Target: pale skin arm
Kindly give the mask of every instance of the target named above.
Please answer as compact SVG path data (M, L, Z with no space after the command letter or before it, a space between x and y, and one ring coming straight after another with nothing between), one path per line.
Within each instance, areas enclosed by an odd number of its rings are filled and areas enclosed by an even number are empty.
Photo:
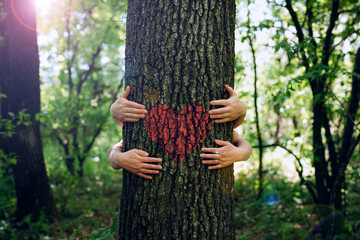
M122 168L134 174L147 179L152 179L152 174L158 174L162 167L161 165L157 165L156 163L160 163L163 161L159 158L148 157L150 156L147 152L137 149L133 149L126 152L122 152L122 143L120 142L116 148L112 147L108 155L111 167L117 170Z
M229 142L220 140L215 140L216 144L222 147L217 148L202 148L203 153L199 157L205 159L201 162L205 165L211 165L207 168L210 170L219 169L230 165L238 161L246 161L252 155L252 147L248 142L242 139L238 133L234 131L233 140L233 145ZM147 179L152 179L151 175L158 174L162 169L161 165L155 164L163 161L159 158L149 157L145 151L134 149L122 153L122 148L111 148L109 155L110 164L112 168L117 170L122 168L134 174Z
M207 169L212 170L217 169L229 166L235 162L242 161L246 161L251 156L252 152L252 148L250 144L246 140L242 139L238 133L234 130L233 139L233 144L227 141L215 140L215 143L222 147L216 148L204 148L200 149L205 153L200 154L200 158L205 159L201 162L206 165L210 165Z
M225 87L229 94L229 99L214 100L210 102L211 105L216 106L224 106L217 109L209 110L210 118L215 120L215 123L223 123L231 121L234 121L234 128L238 127L243 121L245 117L246 113L246 107L244 103L239 99L235 91L229 86L225 84ZM123 126L123 122L136 122L145 117L145 115L147 112L144 105L139 104L132 101L126 100L130 93L130 86L127 86L125 92L112 104L110 109L111 115L116 121L120 126Z
M109 153L109 158L111 166L115 169L119 169L123 168L134 174L148 179L152 179L151 174L158 174L162 166L151 163L160 163L162 159L148 157L148 153L137 149L133 149L123 153L120 148L112 148ZM219 145L223 147L219 148L203 148L202 151L210 153L214 149L220 153L218 154L208 154L210 159L203 161L203 164L213 165L208 168L211 169L216 169L228 166L229 165L236 161L244 161L248 159L252 152L251 145L240 137L237 133L234 133L234 145L228 142L219 140L214 141ZM210 117L215 120L215 123L224 123L230 121L234 121L234 128L240 125L243 121L246 114L246 108L244 103L239 100L234 90L230 86L226 85L225 86L230 95L228 99L211 101L210 104L214 106L225 106L223 107L209 111ZM123 126L123 122L136 122L145 117L146 111L145 106L128 100L126 99L130 93L130 87L127 86L126 90L111 106L110 111L112 116L120 126ZM207 154L203 154L200 157L205 155Z

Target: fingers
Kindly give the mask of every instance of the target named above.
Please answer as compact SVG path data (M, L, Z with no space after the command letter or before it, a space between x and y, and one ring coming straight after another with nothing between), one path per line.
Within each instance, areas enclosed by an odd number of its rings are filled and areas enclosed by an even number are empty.
M145 109L145 106L141 104L131 101L127 101L126 105L125 103L124 105L129 108Z
M147 174L159 174L159 171L157 170L146 169L142 169L142 173Z
M140 165L142 166L141 171L143 172L145 169L150 170L162 170L162 166L161 165L153 164L146 164L148 163Z
M128 113L124 114L124 119L132 119L130 118L134 119L138 119L136 120L143 118L145 118L145 114L139 114Z
M147 114L147 109L146 111L145 106L141 105L141 106L145 107L143 108L140 109L140 108L127 107L123 110L126 111L128 113L140 115L144 115Z
M143 160L145 161L143 162L156 163L161 163L162 161L162 159L158 158L149 157L145 157ZM151 165L153 165L152 163ZM157 166L156 164L155 166Z
M206 152L213 153L215 153L220 150L217 148L202 148L201 151Z
M223 146L227 145L230 143L227 141L219 140L215 139L215 143L218 145Z
M223 166L219 164L217 165L209 166L208 169L211 170L219 169L223 167Z
M120 95L120 97L127 98L130 93L130 86L127 86L125 92Z
M134 149L135 153L136 153L141 156L143 157L147 157L149 154L146 152L142 150L138 149Z
M230 113L222 113L224 114L210 115L211 120L212 119L222 119L226 118L230 116Z
M159 170L163 169L162 168L162 166L153 164L142 164L143 168L138 171L142 171L136 174L141 177L148 179L152 179L152 176L146 175L149 174L159 174ZM157 161L160 160L161 162L161 159L157 159Z
M121 127L123 127L123 122L119 120L115 119L116 123Z
M123 119L121 119L125 122L135 122L139 121L139 119L145 118L145 114L147 113L146 109L142 109L128 108L129 107L122 109L123 113L122 115Z
M214 100L210 102L210 105L220 105L225 106L229 105L229 102L226 100L222 99L220 100Z
M228 92L230 96L237 96L236 92L233 90L234 89L229 86L230 85L225 84L225 87Z
M217 119L216 118L215 123L223 123L231 121L233 121L229 118L224 118L220 119Z
M137 175L144 178L152 180L151 179L153 178L151 176L143 174L144 173L137 173Z
M124 122L136 122L140 120L140 118L124 118Z
M214 115L226 113L230 111L230 109L226 107L221 108L215 109L209 111L210 116L211 115Z
M200 158L213 159L218 159L219 158L219 154L200 154Z
M150 155L146 152L142 150L138 149L134 149L135 153L136 153L140 156L141 156L140 160L143 162L156 163L161 163L162 161L163 160L159 158L149 157L147 156ZM144 166L159 166L161 170L161 166L152 164L144 164Z
M221 162L218 160L203 160L202 163L208 165L218 164Z

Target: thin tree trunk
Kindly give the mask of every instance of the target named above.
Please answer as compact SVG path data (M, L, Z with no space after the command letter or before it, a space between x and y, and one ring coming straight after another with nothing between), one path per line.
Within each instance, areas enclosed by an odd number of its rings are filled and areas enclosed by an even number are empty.
M261 132L259 120L259 116L257 102L258 98L257 85L258 78L257 73L257 69L256 58L255 49L254 49L252 36L250 24L250 13L248 9L248 19L247 23L248 31L248 38L251 52L253 61L254 79L254 104L255 110L256 124L257 136L259 145L259 167L258 171L259 181L259 185L258 194L260 194L263 188L263 146ZM248 2L248 7L250 3L251 2Z
M330 197L330 206L333 206L336 210L341 210L342 203L342 195L341 190L345 183L345 170L346 170L354 151L360 140L360 133L356 139L354 136L355 125L354 121L358 111L360 102L360 48L358 48L355 59L352 84L351 93L349 104L347 111L347 116L344 129L342 145L341 146L339 161L340 161L339 167L337 170L337 174L334 178L334 185L333 185ZM331 239L335 230L334 228L336 223L332 222L328 230L328 239Z
M8 97L1 100L1 117L11 119L9 111L17 115L21 110L25 110L30 116L31 124L28 126L21 124L15 128L15 133L11 138L3 139L6 154L15 153L18 161L13 168L17 199L17 221L22 219L30 213L35 221L38 217L43 209L48 216L56 216L56 211L45 167L42 149L42 145L39 125L39 121L35 120L35 115L40 112L39 61L36 31L34 2L22 0L14 1L0 1L3 5L6 16L3 21L4 27L1 34L4 38L4 44L1 48L0 58L1 92ZM13 4L14 10L12 11L10 4Z
M151 180L143 179L124 170L120 217L120 239L234 239L233 191L233 166L213 171L208 170L199 157L201 147L215 147L214 139L232 140L232 123L216 124L208 119L207 111L211 109L209 102L215 99L223 99L228 97L223 84L233 85L234 71L234 45L235 1L214 0L206 1L174 1L170 2L141 0L133 0L128 2L126 57L126 84L131 86L130 100L144 104L149 112L145 120L134 123L126 123L124 127L124 151L136 148L144 150L153 156L162 158L162 171ZM162 118L163 122L156 123L157 118Z

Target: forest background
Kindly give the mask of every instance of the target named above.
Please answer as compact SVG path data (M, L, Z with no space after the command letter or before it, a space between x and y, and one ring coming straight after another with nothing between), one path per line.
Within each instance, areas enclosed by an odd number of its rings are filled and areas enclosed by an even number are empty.
M319 237L324 224L334 223L335 229L334 239L360 239L360 190L359 103L360 95L359 40L360 4L357 0L341 1L284 0L267 1L263 0L253 1L237 1L235 55L235 89L239 97L247 106L247 115L245 121L237 130L255 149L250 161L235 163L235 215L237 239L310 239ZM121 129L111 117L109 111L110 105L124 89L123 80L125 68L126 0L72 0L66 1L36 0L37 32L40 61L41 112L35 116L40 120L45 164L58 215L54 223L44 216L34 222L29 215L18 222L15 218L17 198L12 167L17 161L15 156L9 155L0 149L0 238L8 239L111 238L116 237L116 231L122 180L122 172L111 169L107 157L108 148L122 138ZM28 124L29 115L26 110L14 114L11 122L1 118L1 134L4 139L14 133L16 124ZM0 0L0 12L3 20L3 6ZM2 93L0 98L8 98Z

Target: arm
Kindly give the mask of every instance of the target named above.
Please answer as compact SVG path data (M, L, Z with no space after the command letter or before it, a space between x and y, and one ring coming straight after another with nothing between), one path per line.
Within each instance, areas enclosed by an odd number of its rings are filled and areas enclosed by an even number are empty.
M150 158L148 153L144 151L136 149L133 149L126 152L122 152L122 142L118 143L111 147L108 153L108 157L112 168L117 170L123 168L128 171L134 174L147 179L152 179L152 176L147 174L158 174L162 167L153 163L160 163L163 161L159 158L155 158L151 157Z
M245 117L246 113L246 107L244 103L239 99L235 91L229 86L225 84L225 87L229 93L229 98L225 100L215 100L210 102L211 105L216 106L223 106L223 107L209 111L210 118L215 119L215 123L223 123L231 121L234 121L234 128L238 127L243 121ZM144 118L147 113L145 106L131 101L127 100L127 98L130 93L130 88L131 87L127 86L126 91L112 104L110 109L111 115L116 121L122 127L124 122L137 122L139 119Z
M238 127L243 121L245 117L246 113L246 107L244 103L239 99L236 93L230 86L226 85L225 86L225 87L229 94L229 98L228 99L214 100L210 102L211 105L216 106L223 106L223 107L209 111L210 117L210 118L215 119L215 123L223 123L231 121L234 121L234 128Z
M234 130L233 140L233 144L229 142L220 140L215 140L216 144L222 147L218 148L201 148L204 153L200 154L200 157L206 159L202 161L203 164L212 165L207 168L210 170L222 168L230 165L238 161L246 161L251 156L252 152L252 148L250 144L246 140L242 139L238 133Z

